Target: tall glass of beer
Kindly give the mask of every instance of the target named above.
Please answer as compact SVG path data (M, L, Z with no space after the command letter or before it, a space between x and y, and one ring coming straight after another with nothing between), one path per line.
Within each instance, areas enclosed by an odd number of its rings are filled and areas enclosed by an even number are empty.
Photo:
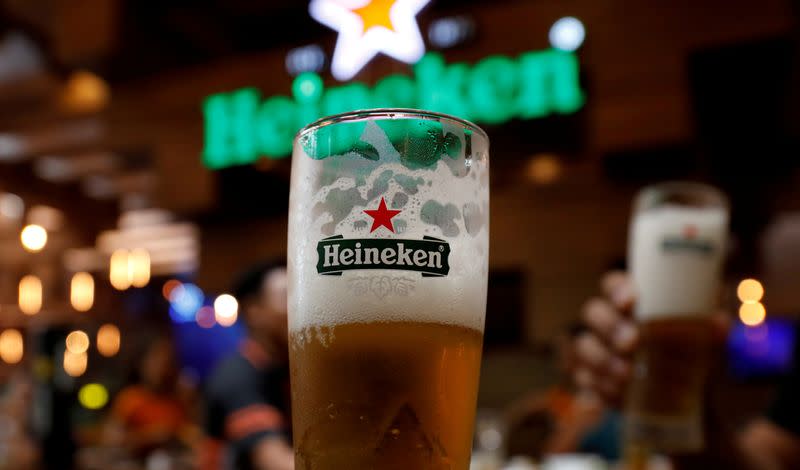
M700 184L676 182L647 187L636 198L629 238L629 260L632 279L636 293L635 316L641 327L641 344L634 361L633 378L627 397L625 434L628 456L653 452L679 455L697 453L703 446L702 409L703 391L711 357L711 325L708 317L716 310L728 227L728 204L723 194L714 188Z
M294 142L288 236L290 367L295 461L298 470L378 469L383 470L467 470L469 466L484 326L488 265L489 177L488 138L482 130L467 121L436 113L395 108L353 112L321 119L300 131Z

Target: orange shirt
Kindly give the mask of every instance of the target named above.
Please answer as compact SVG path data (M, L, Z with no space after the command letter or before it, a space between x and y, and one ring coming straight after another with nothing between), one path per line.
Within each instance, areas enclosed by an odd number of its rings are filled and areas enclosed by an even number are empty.
M132 430L144 432L157 431L173 433L177 435L181 428L189 423L187 412L181 402L176 398L157 394L140 385L132 385L125 388L117 395L112 411L112 416Z

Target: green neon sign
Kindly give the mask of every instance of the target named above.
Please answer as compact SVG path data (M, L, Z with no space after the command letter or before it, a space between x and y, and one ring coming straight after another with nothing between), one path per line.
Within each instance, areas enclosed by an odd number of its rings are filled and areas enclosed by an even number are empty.
M384 107L425 109L450 114L480 123L499 124L515 118L534 119L556 114L572 114L583 106L585 99L579 84L579 63L575 54L554 49L525 53L515 58L498 55L487 57L473 66L461 63L447 65L439 53L427 53L414 67L414 76L394 74L381 79L372 87L357 82L326 89L319 75L309 72L299 75L293 82L291 96L273 96L262 101L258 91L253 88L245 88L230 92L211 95L204 100L203 111L205 124L203 162L210 169L254 163L259 157L280 158L290 155L294 136L299 129L320 117L360 109Z

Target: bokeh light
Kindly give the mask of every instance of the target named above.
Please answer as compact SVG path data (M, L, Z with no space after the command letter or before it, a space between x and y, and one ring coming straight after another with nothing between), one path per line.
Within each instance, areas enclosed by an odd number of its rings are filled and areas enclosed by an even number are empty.
M177 287L181 285L181 282L175 279L170 279L163 284L162 290L162 294L165 299L169 301L171 296L172 291Z
M66 338L66 348L70 353L77 354L85 353L89 349L90 341L88 335L84 331L76 330L69 333Z
M20 197L15 194L9 193L2 193L0 196L0 215L6 218L14 220L21 219L24 213L25 208L24 201Z
M0 333L0 359L9 364L16 364L22 360L24 353L24 340L20 331L15 329L8 329Z
M757 326L763 323L766 317L766 310L763 304L759 302L753 303L745 303L740 306L739 312L739 316L742 323L748 326Z
M737 288L737 295L740 301L746 303L755 303L761 301L765 292L762 284L757 279L744 279L739 284Z
M46 245L48 238L47 232L44 227L34 224L29 224L23 228L20 234L20 239L23 247L30 252L37 252L42 250Z
M148 251L144 249L135 249L130 252L128 260L128 267L130 282L135 287L143 287L147 285L150 279L151 273L151 259Z
M532 156L528 162L526 169L526 174L529 181L539 185L548 185L557 181L561 176L563 169L562 164L558 157L552 154L543 153Z
M79 70L72 73L67 80L63 93L62 98L64 105L73 110L83 112L96 111L106 106L110 98L111 93L109 85L100 77L89 71L83 70Z
M176 321L194 321L197 310L203 305L204 297L203 291L196 285L189 283L185 283L179 285L170 292L170 301L171 307L177 316Z
M109 267L109 279L113 287L118 290L127 290L131 285L131 277L129 271L129 254L128 250L122 249L117 249L111 255Z
M72 353L68 350L65 350L63 356L63 367L65 372L72 377L78 377L84 374L87 368L88 362L88 356L86 352L76 354Z
M563 17L556 21L552 26L548 35L551 46L557 49L568 51L575 51L584 43L586 33L584 25L580 20L574 17Z
M108 390L102 384L94 383L84 384L79 390L78 397L80 404L89 410L95 410L103 408L108 402L109 397Z
M211 328L216 324L215 311L213 307L209 306L204 306L197 310L196 317L196 321L199 326L206 329Z
M215 319L220 325L225 327L233 325L236 321L238 316L238 310L239 306L236 298L229 294L221 294L215 299L214 304Z
M113 324L103 324L98 330L96 339L98 352L105 357L111 357L117 354L119 351L121 343L121 334L119 328Z
M42 304L42 284L40 279L34 275L26 275L20 280L18 288L18 304L21 311L29 316L37 313L41 310Z
M94 300L94 280L91 274L87 272L77 272L72 277L70 287L70 302L74 309L81 312L86 312L92 308Z

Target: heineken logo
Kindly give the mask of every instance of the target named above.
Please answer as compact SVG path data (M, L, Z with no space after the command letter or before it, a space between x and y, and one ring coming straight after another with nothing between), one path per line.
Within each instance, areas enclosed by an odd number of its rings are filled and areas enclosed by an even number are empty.
M394 74L384 77L372 86L356 82L326 87L322 77L307 71L295 77L290 94L262 97L257 89L250 87L208 96L203 103L204 130L203 162L206 167L214 170L231 166L255 163L260 157L283 158L291 154L294 135L305 125L321 117L359 109L388 107L421 109L445 113L480 123L499 124L515 119L538 119L553 115L566 115L576 113L585 104L585 95L580 86L580 65L576 54L554 49L527 52L515 57L492 55L474 64L460 63L448 64L440 54L428 53L414 65L412 75Z
M371 227L370 233L382 227L384 227L394 233L395 231L391 219L402 211L400 210L389 210L386 205L385 199L382 197L377 210L364 210L363 212L373 218L373 223Z
M442 277L449 273L449 263L450 245L444 240L424 235L423 240L403 239L390 239L370 238L346 239L340 234L320 240L317 245L318 260L317 265L317 273L325 275L341 275L344 270L371 270L376 269L413 271L422 273L422 277ZM396 232L391 219L403 211L388 209L384 198L381 198L378 208L362 211L373 219L370 234L380 229Z
M698 230L696 226L692 225L688 225L684 227L681 237L665 237L662 243L662 248L667 252L673 252L677 251L698 253L704 255L710 255L714 250L714 246L713 242L708 240L698 239Z

